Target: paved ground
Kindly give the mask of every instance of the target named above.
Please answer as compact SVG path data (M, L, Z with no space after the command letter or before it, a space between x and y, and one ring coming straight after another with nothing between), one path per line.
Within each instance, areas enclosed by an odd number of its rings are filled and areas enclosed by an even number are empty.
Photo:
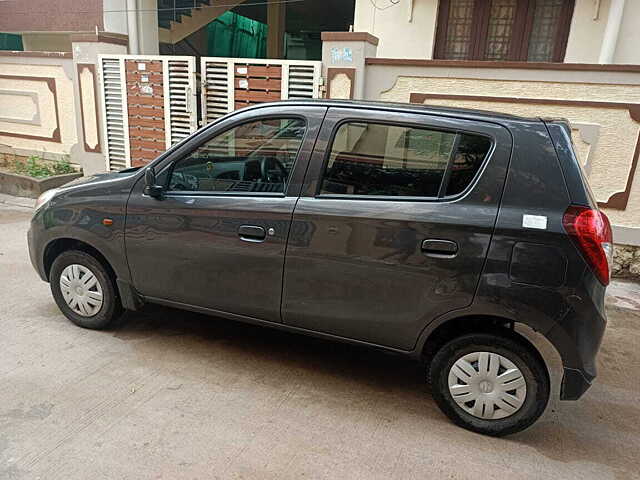
M39 280L28 262L25 239L30 209L0 203L0 479L295 478L449 478L640 479L640 312L611 306L610 322L600 357L600 379L581 402L556 404L533 429L505 439L486 438L454 427L438 410L414 365L401 358L167 309L153 308L142 314L129 314L121 325L108 333L79 329L65 320L52 301L47 285ZM628 283L617 287L618 305L629 306L640 300L638 287Z

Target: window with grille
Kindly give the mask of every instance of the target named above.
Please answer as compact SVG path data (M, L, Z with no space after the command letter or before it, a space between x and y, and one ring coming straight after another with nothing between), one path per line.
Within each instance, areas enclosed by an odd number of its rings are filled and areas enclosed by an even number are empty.
M513 30L517 6L517 0L493 0L491 2L487 33L487 37L485 55L486 60L506 60L509 56L509 49L513 35Z
M516 61L553 62L563 62L575 0L440 0L435 52L434 57L439 59L458 60Z
M473 17L474 0L461 0L451 3L448 19L448 26L446 35L445 52L446 58L455 59L467 59L471 43L471 36Z

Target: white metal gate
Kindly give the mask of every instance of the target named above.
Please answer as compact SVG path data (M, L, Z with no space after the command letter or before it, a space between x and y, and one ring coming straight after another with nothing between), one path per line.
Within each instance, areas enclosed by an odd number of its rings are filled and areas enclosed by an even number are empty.
M99 55L99 70L102 88L102 106L103 130L105 138L107 170L115 170L144 164L153 159L169 147L197 129L197 119L195 61L194 57L166 56Z
M102 88L102 112L107 171L142 165L152 160L172 145L197 130L198 122L195 58L185 56L99 55L99 75ZM201 125L207 124L228 113L248 105L285 99L304 99L319 98L321 94L321 62L203 57L201 61Z
M207 124L232 111L252 104L287 99L319 98L321 94L321 61L311 61L211 57L201 57L201 88L202 124Z

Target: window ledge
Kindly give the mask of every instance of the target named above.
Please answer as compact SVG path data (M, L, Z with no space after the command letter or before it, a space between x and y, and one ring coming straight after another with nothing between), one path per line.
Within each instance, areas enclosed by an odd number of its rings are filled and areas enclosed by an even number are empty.
M365 58L366 65L412 66L425 67L473 68L492 68L515 69L544 70L587 71L623 72L640 73L640 65L626 64L596 64L574 63L530 62L498 61L453 60L408 59L392 58Z

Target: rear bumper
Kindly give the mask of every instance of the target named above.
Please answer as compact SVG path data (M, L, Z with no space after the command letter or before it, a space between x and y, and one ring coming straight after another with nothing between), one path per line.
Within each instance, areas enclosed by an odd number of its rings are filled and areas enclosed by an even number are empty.
M604 309L604 287L600 286L601 292L591 292L593 295L574 295L569 301L569 308L567 313L546 335L561 355L564 369L560 395L560 400L578 400L591 385L597 374L596 362L598 353L604 334L607 321Z

